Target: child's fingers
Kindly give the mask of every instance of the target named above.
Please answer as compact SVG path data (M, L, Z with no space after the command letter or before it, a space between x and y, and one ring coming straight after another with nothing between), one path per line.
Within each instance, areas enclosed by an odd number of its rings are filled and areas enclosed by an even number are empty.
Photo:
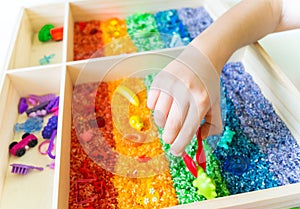
M148 108L154 110L159 97L162 91L166 92L164 93L168 93L167 91L171 88L173 84L176 80L176 77L167 72L163 71L159 71L161 72L157 74L151 85L150 89L148 93L147 104Z
M153 110L155 107L155 106L160 94L160 91L157 89L150 89L149 93L148 91L147 105L149 109Z
M221 112L219 103L215 103L213 107L210 109L206 115L205 119L205 123L202 125L201 130L201 135L202 139L204 139L211 135L215 135L221 133L222 131L222 123Z
M169 94L165 92L161 91L157 100L155 107L154 116L154 120L157 125L163 128L165 126L166 120L168 116L173 100L172 96Z
M199 126L200 122L199 115L195 105L195 103L191 103L188 110L187 115L185 119L182 127L173 143L172 142L171 149L171 153L175 156L181 156L185 149L185 148L190 142L197 130ZM203 116L205 108L202 108L201 114L203 118Z
M186 116L189 106L190 99L191 95L190 91L182 81L178 80L179 81L175 82L169 92L173 99L173 102L167 118L167 120L164 128L164 132L162 137L165 142L168 143L173 143L173 142L182 126Z
M180 108L178 104L174 99L170 110L167 119L162 136L162 138L166 144L172 144L177 136L181 128L182 127L186 112L187 112L188 104Z

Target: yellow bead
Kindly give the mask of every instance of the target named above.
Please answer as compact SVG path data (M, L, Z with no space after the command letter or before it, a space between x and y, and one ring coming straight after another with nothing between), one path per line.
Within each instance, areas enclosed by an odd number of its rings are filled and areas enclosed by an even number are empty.
M136 130L141 131L141 130L144 126L144 124L142 120L139 116L135 115L133 116L131 116L129 120L129 122L132 128L135 128Z

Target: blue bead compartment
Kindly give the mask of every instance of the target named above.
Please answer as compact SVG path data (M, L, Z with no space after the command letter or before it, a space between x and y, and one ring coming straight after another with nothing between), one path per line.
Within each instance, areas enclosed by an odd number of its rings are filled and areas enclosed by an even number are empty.
M265 98L257 84L253 80L251 75L246 72L241 62L234 62L225 64L221 77L221 85L224 92L222 99L223 110L226 116L224 119L225 125L236 132L228 149L225 149L217 145L214 154L221 163L221 172L227 183L228 188L232 194L246 192L300 182L300 148L283 121L276 113L271 103ZM244 172L233 172L238 170L234 168L236 160L245 167L239 169Z

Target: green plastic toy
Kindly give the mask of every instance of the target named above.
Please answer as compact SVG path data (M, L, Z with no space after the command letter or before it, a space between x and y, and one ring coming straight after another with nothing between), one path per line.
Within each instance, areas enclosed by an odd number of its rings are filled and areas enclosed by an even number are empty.
M39 41L43 42L47 42L51 40L52 38L52 36L50 32L51 29L55 27L54 26L53 24L47 24L43 26L40 30L38 34L38 37Z
M204 196L207 200L212 199L217 197L216 188L215 184L214 183L211 178L207 176L202 167L198 167L198 176L193 182L193 186L197 188L198 189L197 193L200 195Z
M219 147L223 147L224 149L228 149L229 145L232 141L233 135L234 137L235 132L230 130L231 129L227 126L226 125L225 130L218 144Z

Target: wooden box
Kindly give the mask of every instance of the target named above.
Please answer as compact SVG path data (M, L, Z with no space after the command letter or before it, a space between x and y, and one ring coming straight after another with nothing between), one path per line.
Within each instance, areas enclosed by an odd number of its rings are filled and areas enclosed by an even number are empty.
M13 38L9 54L9 58L1 80L0 127L1 148L0 157L0 209L27 209L31 208L38 209L68 209L69 187L69 164L70 154L72 93L78 77L84 68L89 70L84 82L98 81L114 64L131 55L123 55L90 59L78 61L73 61L73 45L74 21L105 20L111 17L124 18L128 15L137 12L153 12L168 9L174 9L184 7L198 7L203 5L211 16L215 19L225 12L227 7L218 0L201 1L189 0L177 0L173 1L161 0L146 1L142 0L122 1L113 0L91 1L73 1L62 4L47 5L23 9L20 15L16 33ZM18 119L17 106L19 98L33 93L38 94L54 93L60 96L58 131L56 142L56 150L55 169L23 176L13 176L10 172L9 164L16 161L21 162L31 159L31 163L44 164L50 163L48 158L39 159L37 151L28 152L26 157L17 159L8 153L8 146L15 137L13 128ZM251 74L267 99L272 102L278 115L283 119L295 138L300 142L300 111L298 107L300 103L300 94L288 79L258 44L253 44L238 50L230 59L234 61L240 61L244 64L246 71ZM176 207L174 208L265 208L287 208L300 206L300 183L224 197ZM40 27L50 22L64 28L63 41L42 44L37 41L37 32ZM176 48L158 50L154 52L141 52L137 54L144 54L142 63L151 63L151 53L158 53L176 57L185 47ZM38 59L50 53L56 53L49 65L39 66ZM124 70L124 74L113 73L104 80L115 80L126 76L129 72ZM155 63L155 67L161 68L168 63L163 61ZM133 67L131 72L139 71L137 67Z

